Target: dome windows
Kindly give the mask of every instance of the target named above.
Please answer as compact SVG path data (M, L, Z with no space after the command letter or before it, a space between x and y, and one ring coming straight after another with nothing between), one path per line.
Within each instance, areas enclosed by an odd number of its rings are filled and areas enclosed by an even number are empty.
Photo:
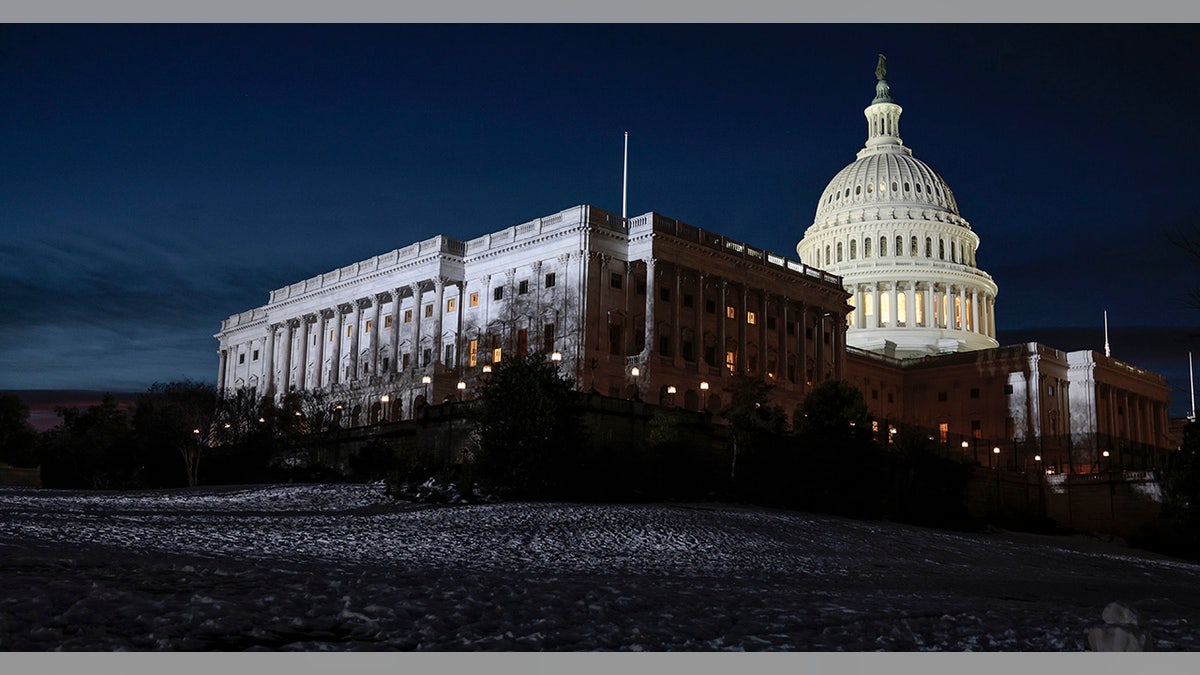
M857 240L851 240L849 248L849 259L854 261L857 257Z
M862 185L855 186L855 195L860 195L861 193L862 187Z
M898 192L898 186L897 182L893 181L891 187L892 191L894 192Z
M916 191L916 192L920 193L921 191L921 183L920 185L919 183L915 185Z
M909 192L911 191L911 187L909 183L905 181L904 186L904 190L905 192Z
M873 192L873 184L869 183L866 186L867 193L870 194Z

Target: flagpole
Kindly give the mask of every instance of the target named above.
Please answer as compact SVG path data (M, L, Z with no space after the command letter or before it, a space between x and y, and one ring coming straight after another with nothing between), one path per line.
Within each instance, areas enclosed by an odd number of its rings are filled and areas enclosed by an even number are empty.
M1105 354L1106 357L1111 357L1111 353L1110 349L1109 340L1108 329L1107 312L1108 311L1104 310L1104 324L1105 340L1104 344Z
M1189 419L1195 422L1196 414L1195 394L1194 375L1192 353L1189 350L1189 378L1191 397L1191 410Z
M627 217L626 209L627 197L628 158L628 144L629 134L627 130L624 134L624 153L623 170L622 193L622 220Z

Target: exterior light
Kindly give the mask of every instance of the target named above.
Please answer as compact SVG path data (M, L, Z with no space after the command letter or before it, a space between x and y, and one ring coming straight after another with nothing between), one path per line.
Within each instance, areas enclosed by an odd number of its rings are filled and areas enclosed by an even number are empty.
M485 374L490 374L492 371L492 367L489 363L488 365L483 365L482 368L482 372Z
M550 360L554 362L558 362L562 360L562 355L560 351L555 351L550 355Z
M382 403L388 403L390 400L390 396L387 394L383 394L380 399Z
M466 389L466 385L465 381L459 381L456 386L459 391L465 390Z
M638 367L634 366L635 367L632 367L630 372L631 376L635 378L639 376L640 374L640 370Z
M966 450L969 446L969 445L968 441L965 440L961 442L961 447Z
M671 395L673 395L677 393L677 388L673 385L669 385L667 388L667 393Z
M198 428L193 430L193 433L198 435L199 433L200 435L200 431Z
M1109 458L1110 454L1108 450L1104 450L1102 453L1102 456L1107 458L1108 456Z
M261 423L265 423L265 419L264 417L260 417L258 421Z
M998 455L999 453L1000 455L1000 448L997 446L993 448L993 453Z
M1042 458L1040 454L1038 454L1034 456L1035 461L1040 462L1042 461Z
M709 384L707 381L703 381L699 384L699 388L703 391L707 391L709 388Z
M225 425L224 423L224 428L228 429L231 428L231 424L227 423Z
M889 430L889 435L893 435L897 434L898 431L896 427L890 425Z
M300 411L296 411L295 414L297 416L301 416L302 414Z
M421 379L422 384L423 384L427 385L431 383L431 377L428 375L424 375Z

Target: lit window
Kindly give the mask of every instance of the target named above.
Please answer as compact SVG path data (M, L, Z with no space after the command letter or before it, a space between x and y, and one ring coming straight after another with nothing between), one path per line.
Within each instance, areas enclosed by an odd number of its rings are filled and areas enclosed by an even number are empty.
M347 338L352 336L353 326L351 325L347 325L346 328L346 334Z
M939 430L940 442L944 444L948 442L949 427L948 423L943 422L938 425Z
M736 372L736 365L737 359L736 350L728 350L726 353L726 365L728 370L732 372Z
M469 297L469 307L477 307L479 303L479 292L472 292Z
M452 313L456 311L457 305L457 298L452 298L447 300L447 310L446 308L447 313Z
M478 339L471 339L468 344L468 367L474 367L477 365L478 349Z
M502 358L502 348L494 348L492 351L492 363L499 363Z
M902 292L897 295L896 312L898 325L907 325L907 293Z
M365 326L365 332L369 334L371 332L372 328L372 322L371 320L367 320Z
M335 338L335 329L330 329L329 334L329 342L333 342Z
M726 311L726 315L728 319L736 319L737 314L735 307L731 306L727 306Z
M411 323L413 316L413 311L410 309L404 311L404 320L403 318L404 323Z
M749 324L756 324L756 313L752 311L746 311L746 322Z
M434 308L432 303L424 305L424 318L428 318L433 316L433 310Z
M385 328L390 328L393 324L393 315L386 315L384 319L385 323Z
M886 325L891 321L890 302L890 293L882 293L880 296L880 325Z

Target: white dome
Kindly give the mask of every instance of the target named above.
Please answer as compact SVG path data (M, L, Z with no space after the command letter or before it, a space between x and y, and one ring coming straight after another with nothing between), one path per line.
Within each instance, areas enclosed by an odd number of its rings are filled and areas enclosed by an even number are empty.
M961 216L952 192L938 172L914 157L899 136L899 119L903 109L891 98L881 56L875 98L864 111L868 125L868 138L854 161L839 171L821 194L812 224L796 247L801 260L841 277L854 310L848 315L847 344L852 347L883 352L905 358L945 352L985 349L997 346L994 304L998 289L990 276L976 265L979 237Z
M919 210L929 208L960 215L952 192L942 177L925 163L915 158L902 146L893 146L902 151L881 151L869 153L843 168L830 182L823 192L817 207L814 221L819 222L839 212L867 207L886 206L914 207Z

